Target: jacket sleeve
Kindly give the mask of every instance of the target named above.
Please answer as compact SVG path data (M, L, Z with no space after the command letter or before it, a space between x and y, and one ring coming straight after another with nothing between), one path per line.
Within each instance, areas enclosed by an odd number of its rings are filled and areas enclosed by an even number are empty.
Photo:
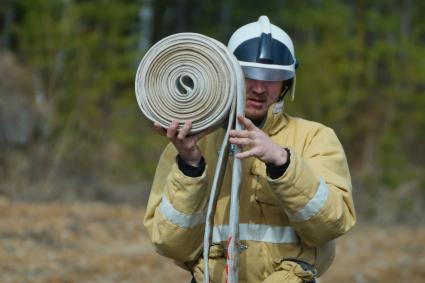
M352 190L351 179L345 155L342 146L332 129L322 126L316 131L303 152L303 156L291 149L290 164L284 174L278 179L268 178L268 182L288 216L290 223L304 242L311 246L317 246L333 239L345 233L353 227L356 219L352 196Z
M182 263L194 260L201 254L202 247L204 227L208 198L207 173L207 167L200 177L190 177L183 174L179 169L175 160L177 153L174 147L170 143L164 151L158 164L153 182L149 199L144 219L144 223L151 241L159 253Z

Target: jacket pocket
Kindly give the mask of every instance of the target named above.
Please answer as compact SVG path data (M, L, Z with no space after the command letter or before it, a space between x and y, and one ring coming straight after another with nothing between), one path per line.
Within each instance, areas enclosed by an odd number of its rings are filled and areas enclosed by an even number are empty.
M273 225L286 226L289 221L286 213L281 203L270 187L266 176L265 170L265 166L263 163L264 167L262 168L255 167L251 168L250 176L253 180L252 183L253 193L257 204L260 208L265 221Z
M262 282L265 283L277 283L281 282L294 283L299 283L312 281L315 277L314 273L308 270L304 270L299 264L292 261L282 260L281 262L277 262L274 267L275 271Z

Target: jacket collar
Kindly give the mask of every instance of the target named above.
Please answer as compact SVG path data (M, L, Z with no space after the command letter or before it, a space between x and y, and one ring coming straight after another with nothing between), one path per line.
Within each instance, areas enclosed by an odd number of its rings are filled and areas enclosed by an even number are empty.
M287 125L288 121L288 117L283 113L284 100L280 101L277 101L279 102L272 104L268 110L266 118L263 127L262 125L262 130L269 135L272 136L276 134Z

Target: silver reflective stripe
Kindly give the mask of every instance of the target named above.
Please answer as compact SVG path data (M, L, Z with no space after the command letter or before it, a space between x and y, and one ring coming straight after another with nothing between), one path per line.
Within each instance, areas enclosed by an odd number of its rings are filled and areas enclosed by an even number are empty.
M299 243L299 238L293 228L285 226L272 226L260 224L239 224L239 239L272 243ZM222 242L227 240L229 229L228 225L222 225L218 226L214 226L213 231L213 237L212 242L217 243Z
M176 210L164 195L161 202L159 210L164 216L167 219L172 223L180 227L185 228L189 228L205 223L206 213L207 212L203 212L191 214L186 214Z
M324 178L320 178L320 182L315 195L313 197L305 206L296 213L294 214L288 214L289 218L294 221L304 221L308 220L319 212L324 206L328 198L329 191L328 187L323 179Z

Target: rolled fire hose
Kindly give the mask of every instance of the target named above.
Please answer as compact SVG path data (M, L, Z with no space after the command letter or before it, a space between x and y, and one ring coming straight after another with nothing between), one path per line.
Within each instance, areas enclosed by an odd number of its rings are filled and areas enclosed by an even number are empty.
M239 114L243 114L245 99L245 85L242 70L237 60L229 50L220 42L204 35L193 33L179 33L164 38L149 49L141 61L138 68L135 81L135 88L138 105L145 116L152 121L159 123L163 128L168 128L173 120L179 121L179 130L183 125L184 121L191 120L192 124L191 134L197 133L209 128L219 127L228 118L227 130L222 143L212 184L211 193L209 200L205 227L203 253L204 259L204 282L209 282L209 272L208 268L209 248L211 244L213 219L217 199L223 176L229 149L228 140L230 131L235 124L235 129L240 130L241 126L235 118ZM232 181L229 220L229 231L227 247L227 282L232 283L238 282L239 259L239 196L242 168L240 160L234 158L232 170ZM239 147L234 147L233 154L239 153Z

